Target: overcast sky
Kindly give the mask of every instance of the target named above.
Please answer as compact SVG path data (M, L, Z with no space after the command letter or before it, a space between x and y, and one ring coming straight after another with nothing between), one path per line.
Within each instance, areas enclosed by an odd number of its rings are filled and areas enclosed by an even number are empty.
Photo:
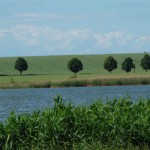
M150 51L150 0L0 0L0 57L15 56L26 56L49 55L57 55L80 54L95 54L128 53L141 53Z

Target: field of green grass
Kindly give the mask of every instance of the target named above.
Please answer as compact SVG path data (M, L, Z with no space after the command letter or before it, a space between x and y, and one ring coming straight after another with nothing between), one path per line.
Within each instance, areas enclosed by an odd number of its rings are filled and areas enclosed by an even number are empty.
M72 58L75 57L79 58L82 62L84 67L82 71L77 74L78 79L84 80L108 77L139 77L144 76L149 77L149 73L146 73L140 66L140 62L144 55L144 53L141 54L139 53L136 54L118 54L90 55L77 55L55 56L42 56L28 57L24 57L27 61L29 67L27 71L24 71L22 76L20 76L18 71L14 69L15 62L17 59L17 57L4 58L0 58L0 65L1 63L0 72L0 84L11 83L15 82L16 83L43 82L58 81L67 80L74 74L68 70L67 65L68 61ZM108 71L104 70L103 65L105 58L111 55L117 60L118 64L118 68L117 69L113 71L111 75ZM136 69L135 74L133 71L129 73L127 73L121 70L121 65L122 63L126 57L130 57L133 59L136 66Z

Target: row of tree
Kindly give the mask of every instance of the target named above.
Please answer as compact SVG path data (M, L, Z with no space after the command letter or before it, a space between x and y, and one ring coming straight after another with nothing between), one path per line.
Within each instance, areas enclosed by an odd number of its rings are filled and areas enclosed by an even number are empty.
M83 70L83 65L81 61L77 58L71 58L73 59L69 60L68 65L68 69L74 73L74 76L76 76L76 72L77 73L82 70ZM106 58L104 62L104 69L105 69L110 72L110 75L112 71L117 68L118 64L118 62L111 56L110 56ZM28 64L26 60L24 58L20 57L16 60L15 65L15 69L19 71L21 76L22 72L22 71L26 71L28 68ZM135 69L136 67L134 63L133 64L133 59L131 57L127 57L122 63L122 70L126 71L127 73L130 72L133 68L134 70L135 73ZM141 60L141 64L140 64L143 69L147 71L146 72L150 69L150 56L147 54L145 54L143 58Z
M83 69L83 65L81 61L79 59L75 58L71 59L68 63L68 66L69 70L70 70L75 73L75 75L76 77L76 73L82 70ZM111 56L110 56L106 58L104 62L104 69L105 69L110 72L110 75L112 71L117 68L118 64L118 62ZM121 69L127 72L127 73L131 71L133 68L134 70L135 73L135 69L136 67L134 63L133 64L133 59L131 57L127 57L122 63ZM144 54L146 55L141 59L141 64L140 64L143 69L147 71L146 72L150 69L150 56L148 54Z
M110 56L106 58L104 64L104 69L105 69L111 73L111 71L112 71L117 68L117 64L118 64L116 60L111 56ZM133 59L131 57L127 57L122 63L121 69L127 72L127 73L131 71L131 68L132 70L133 68L135 73L135 68L136 68L135 64L133 63ZM146 71L147 72L150 68L150 56L147 54L145 54L143 58L141 60L140 64L144 71L145 69Z
M104 69L105 69L111 73L113 70L117 68L117 64L118 64L116 60L111 56L110 56L106 58L104 64ZM133 59L130 57L128 57L123 61L122 66L122 70L127 71L125 72L130 72L132 68L133 69L135 70L135 64L133 64Z

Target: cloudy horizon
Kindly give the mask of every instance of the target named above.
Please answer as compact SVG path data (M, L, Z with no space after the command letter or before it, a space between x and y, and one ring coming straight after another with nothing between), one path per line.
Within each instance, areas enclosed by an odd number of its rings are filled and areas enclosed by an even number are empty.
M149 19L150 11L148 5L150 2L147 0L137 0L121 2L117 0L106 1L106 0L92 2L89 0L79 0L70 2L69 0L60 1L56 0L46 0L42 1L38 0L30 0L32 1L24 0L21 1L17 0L2 0L0 3L0 16L1 20L0 27L0 57L19 56L62 55L85 54L101 54L124 53L144 53L145 51L149 52L150 40L150 32L149 27L150 23Z

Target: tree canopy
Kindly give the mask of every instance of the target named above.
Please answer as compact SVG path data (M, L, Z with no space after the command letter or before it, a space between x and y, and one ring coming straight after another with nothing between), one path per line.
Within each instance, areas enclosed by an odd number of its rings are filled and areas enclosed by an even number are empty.
M106 58L104 62L104 69L105 69L111 73L113 70L117 68L117 61L111 56L110 56Z
M143 58L141 60L141 66L145 71L146 69L146 73L148 69L149 71L150 67L150 56L147 54L145 54Z
M76 77L76 73L77 73L82 70L83 70L83 65L81 61L77 58L72 58L68 63L68 69L73 72L75 77Z
M135 69L135 64L133 64L133 59L130 57L128 57L123 61L122 66L122 70L127 71L125 72L130 72L132 68Z
M22 71L26 71L28 69L28 65L26 60L24 58L20 57L16 60L15 65L15 69L19 71L21 76L22 72Z

